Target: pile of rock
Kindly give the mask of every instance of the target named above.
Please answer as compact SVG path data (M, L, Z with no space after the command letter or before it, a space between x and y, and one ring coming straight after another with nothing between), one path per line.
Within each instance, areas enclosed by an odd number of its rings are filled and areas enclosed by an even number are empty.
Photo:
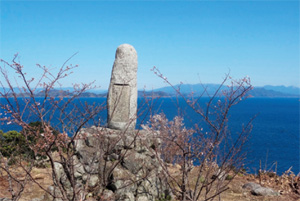
M104 197L109 200L139 200L137 201L156 200L170 196L169 192L160 176L161 172L160 159L155 150L159 147L160 143L159 139L153 134L142 130L123 131L99 127L93 127L82 129L74 145L75 154L73 158L74 166L74 175L76 179L76 185L77 189L81 189L87 192L89 197L97 198ZM55 170L60 183L66 188L71 199L74 190L71 186L66 173L63 167L60 163L55 163ZM59 196L59 188L50 187L49 190Z
M70 161L64 162L71 164L67 168L60 163L55 163L55 170L58 180L55 187L50 187L49 190L54 195L60 197L62 190L56 186L60 186L67 195L68 199L71 200L74 192L79 194L86 191L84 197L89 196L95 198L110 200L134 200L138 201L159 200L163 198L169 197L169 193L160 176L161 172L160 157L156 151L161 143L155 135L144 130L135 130L136 125L137 101L137 68L138 66L136 50L131 45L123 44L118 47L116 53L107 100L107 107L108 115L107 122L108 128L98 127L85 128L80 131L73 145L74 154Z

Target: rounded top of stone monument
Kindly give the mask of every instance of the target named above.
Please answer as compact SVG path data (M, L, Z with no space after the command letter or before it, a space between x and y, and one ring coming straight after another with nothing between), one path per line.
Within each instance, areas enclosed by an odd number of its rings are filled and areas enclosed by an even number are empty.
M118 58L122 58L126 56L136 56L137 54L136 50L135 49L132 45L128 44L123 44L121 45L117 48L115 57Z

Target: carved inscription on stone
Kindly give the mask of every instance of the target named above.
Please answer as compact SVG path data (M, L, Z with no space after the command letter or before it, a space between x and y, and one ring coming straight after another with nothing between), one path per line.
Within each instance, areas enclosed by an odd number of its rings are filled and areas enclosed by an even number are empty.
M113 111L113 113L111 117L111 121L122 122L128 122L129 120L129 107L128 107L130 104L130 88L131 87L122 85L114 84L114 86L112 90L113 96L113 100L115 107L115 111ZM122 111L123 112L118 112L118 111Z

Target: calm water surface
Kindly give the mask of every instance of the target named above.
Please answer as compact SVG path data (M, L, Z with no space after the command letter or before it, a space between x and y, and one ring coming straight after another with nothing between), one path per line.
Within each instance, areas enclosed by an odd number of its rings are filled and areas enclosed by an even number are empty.
M234 133L240 130L243 123L247 123L253 116L258 115L253 122L253 129L247 146L248 150L248 156L246 161L246 165L249 172L253 173L259 169L259 161L261 161L264 168L270 169L274 163L277 162L277 171L281 174L292 166L292 170L297 174L300 170L299 156L300 156L299 144L300 140L299 124L299 99L295 98L250 98L233 107L230 112L229 127L233 133ZM174 116L178 115L178 105L181 109L182 113L185 117L185 123L186 127L190 127L195 123L199 123L199 116L192 111L184 102L182 99L177 100L170 98L162 98L156 101L152 109L152 113L157 113L164 112L169 120L173 119ZM81 100L88 103L97 102L100 104L106 101L104 98L82 98ZM19 130L21 128L11 125L7 125L3 124L0 128L5 132L12 129ZM148 120L149 112L138 119L138 125ZM106 121L106 111L103 111L97 118L101 118L104 125ZM143 101L139 100L139 105L142 105ZM208 99L203 98L204 104ZM275 171L275 166L271 169Z

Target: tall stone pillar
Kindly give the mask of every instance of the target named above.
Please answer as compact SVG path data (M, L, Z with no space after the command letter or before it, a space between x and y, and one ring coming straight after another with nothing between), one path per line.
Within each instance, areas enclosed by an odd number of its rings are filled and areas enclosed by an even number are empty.
M121 130L126 129L135 129L136 122L137 104L137 70L138 64L137 59L137 55L136 51L132 45L126 44L122 44L117 48L115 56L115 60L113 66L108 94L107 99L108 119L108 126L109 128Z

